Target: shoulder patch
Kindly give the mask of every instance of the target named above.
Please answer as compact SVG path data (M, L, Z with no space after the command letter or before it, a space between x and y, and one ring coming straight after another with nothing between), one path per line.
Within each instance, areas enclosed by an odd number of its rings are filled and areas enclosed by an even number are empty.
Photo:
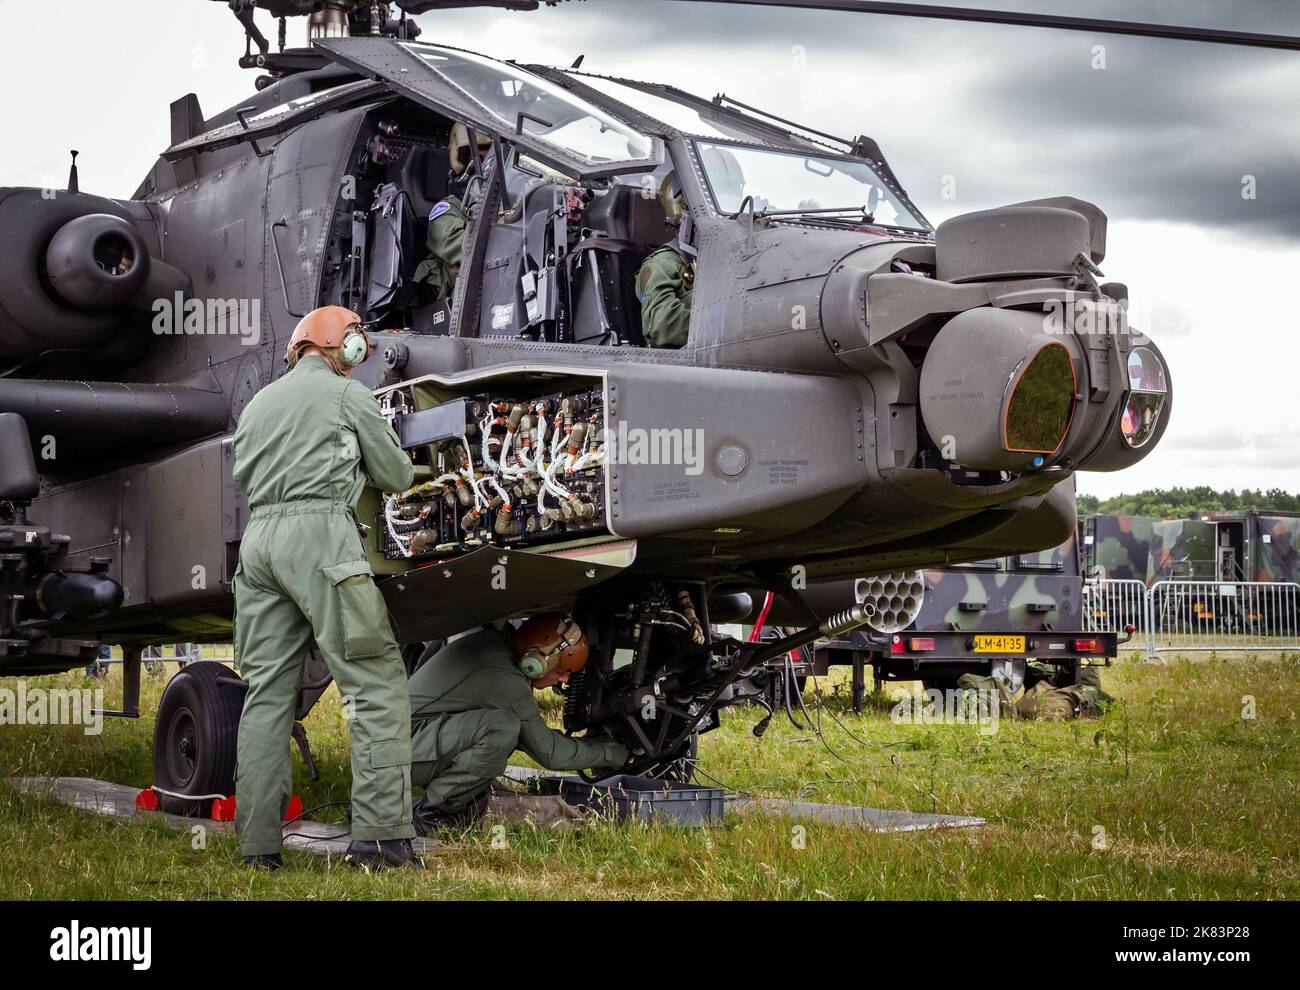
M433 207L429 216L429 221L433 221L447 213L451 210L451 204L444 200Z

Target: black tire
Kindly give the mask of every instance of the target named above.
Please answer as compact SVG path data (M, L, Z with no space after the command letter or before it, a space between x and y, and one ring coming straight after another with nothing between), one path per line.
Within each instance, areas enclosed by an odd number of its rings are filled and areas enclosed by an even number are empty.
M189 664L173 677L165 689L156 715L153 756L155 785L163 790L181 794L205 795L234 793L238 725L244 697L240 682L230 669L217 662L204 661ZM194 816L208 814L211 800L195 801L159 794L160 808L169 813Z
M408 679L412 676L440 650L445 643L444 639L425 642L414 642L403 645L400 650Z

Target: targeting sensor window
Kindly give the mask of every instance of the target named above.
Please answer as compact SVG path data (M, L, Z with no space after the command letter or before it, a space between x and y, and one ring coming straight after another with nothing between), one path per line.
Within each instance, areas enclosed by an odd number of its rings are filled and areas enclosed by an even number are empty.
M1007 404L1004 425L1004 446L1009 452L1049 454L1056 452L1064 441L1073 416L1076 381L1069 352L1063 344L1051 343L1043 346L1026 366L1014 386Z
M1134 450L1143 447L1153 436L1164 408L1168 391L1165 368L1150 348L1136 347L1129 355L1127 369L1130 394L1122 412L1120 426L1125 442Z

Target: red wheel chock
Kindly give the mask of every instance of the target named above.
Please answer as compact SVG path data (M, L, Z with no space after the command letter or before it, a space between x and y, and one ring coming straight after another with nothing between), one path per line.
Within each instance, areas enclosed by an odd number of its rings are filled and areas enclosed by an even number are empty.
M211 820L222 822L234 822L236 815L236 795L213 798L210 816ZM159 795L155 789L151 788L136 793L135 804L138 811L159 811ZM285 812L282 821L287 822L301 818L304 812L301 797L297 795L292 795Z

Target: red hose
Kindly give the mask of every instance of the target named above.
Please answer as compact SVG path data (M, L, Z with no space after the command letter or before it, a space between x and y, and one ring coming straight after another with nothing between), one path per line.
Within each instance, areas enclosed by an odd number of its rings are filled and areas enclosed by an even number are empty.
M758 642L763 630L764 625L772 606L774 598L774 593L769 591L766 595L764 603L757 620L752 630L748 642L753 643Z

